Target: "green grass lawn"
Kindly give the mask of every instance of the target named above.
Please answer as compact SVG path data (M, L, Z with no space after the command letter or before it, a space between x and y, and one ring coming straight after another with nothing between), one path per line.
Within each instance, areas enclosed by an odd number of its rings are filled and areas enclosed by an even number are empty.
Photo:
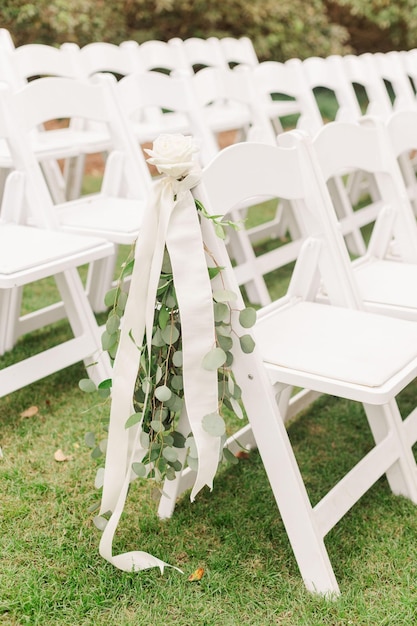
M192 505L186 495L180 501L171 520L159 521L149 482L136 481L132 486L116 539L115 552L143 549L183 569L183 575L168 567L162 576L156 569L130 575L116 570L98 555L99 531L95 528L89 508L100 499L93 483L97 465L84 441L87 432L102 430L108 416L108 405L96 406L91 398L78 389L78 382L86 373L81 363L0 399L0 445L4 453L0 463L0 624L15 626L166 626L340 626L414 626L417 622L417 508L404 498L392 496L384 477L349 512L328 535L326 542L342 595L331 602L306 592L257 450L236 464L222 467L216 479L213 492L203 491ZM331 397L322 397L287 428L313 505L372 446L372 440L361 405ZM0 367L47 345L57 337L68 336L68 326L62 322L22 339L13 351L0 359ZM27 310L54 297L54 287L48 280L24 295ZM289 266L266 277L274 298L285 292L291 270ZM400 396L399 403L404 415L416 405L417 385L412 383ZM188 577L200 566L205 574L199 582L189 582ZM58 463L53 455L59 448L71 459ZM26 417L24 412L35 405L39 412ZM236 429L236 420L230 420L230 430Z

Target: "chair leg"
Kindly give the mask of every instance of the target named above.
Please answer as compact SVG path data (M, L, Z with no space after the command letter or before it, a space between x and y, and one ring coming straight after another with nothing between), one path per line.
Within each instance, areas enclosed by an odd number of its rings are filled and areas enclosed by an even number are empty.
M22 287L15 287L7 290L1 290L0 297L0 356L13 348L19 335L18 328L19 319L21 307L22 293Z
M403 496L409 499L417 505L417 466L412 451L412 442L407 437L407 432L395 400L391 400L391 402L382 406L368 405L364 405L365 410L374 439L377 444L385 438L390 432L394 433L397 441L398 451L398 459L386 472L387 479L391 489L394 494Z
M96 313L105 312L107 309L104 302L106 293L112 286L114 274L116 266L117 252L117 246L115 255L114 255L95 261L89 265L86 289L92 309Z

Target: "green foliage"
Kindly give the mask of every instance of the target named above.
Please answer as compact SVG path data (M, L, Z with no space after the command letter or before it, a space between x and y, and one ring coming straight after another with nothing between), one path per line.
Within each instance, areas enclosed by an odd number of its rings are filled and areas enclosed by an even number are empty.
M278 2L274 0L231 0L226 3L218 0L208 3L202 0L117 0L110 2L103 0L39 0L31 3L24 0L4 0L0 7L0 24L10 30L17 46L29 42L57 44L67 41L74 41L82 45L92 41L111 41L118 44L121 40L134 39L140 42L152 39L167 40L172 37L250 36L261 59L283 60L295 56L325 55L344 51L347 32L339 25L330 23L322 0L287 0Z
M395 2L390 2L386 0L369 0L365 2L362 0L338 0L337 4L348 8L353 16L366 18L371 23L375 24L381 31L381 39L386 34L390 39L394 46L399 49L408 49L416 46L417 24L417 5L415 0L398 0Z

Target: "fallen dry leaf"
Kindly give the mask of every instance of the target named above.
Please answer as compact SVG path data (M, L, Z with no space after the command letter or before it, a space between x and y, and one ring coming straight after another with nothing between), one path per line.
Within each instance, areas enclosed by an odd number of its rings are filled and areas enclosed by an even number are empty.
M198 567L188 578L188 581L192 582L201 580L203 576L205 571L204 570L202 567Z
M235 456L240 459L248 459L250 456L251 455L247 452L240 450L242 451L238 451Z
M72 455L67 455L60 449L59 449L55 451L54 456L55 461L59 462L63 462L71 460L73 458Z
M37 413L38 415L39 410L37 406L32 406L27 409L23 411L20 415L23 418L27 418L35 416Z

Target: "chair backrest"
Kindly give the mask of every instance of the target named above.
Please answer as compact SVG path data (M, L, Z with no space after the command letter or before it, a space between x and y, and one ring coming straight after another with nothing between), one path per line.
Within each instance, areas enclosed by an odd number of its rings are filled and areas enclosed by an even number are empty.
M14 163L21 164L26 171L34 168L33 161L28 150L24 150L24 141L30 146L29 136L33 129L51 119L75 118L95 121L106 126L113 149L125 155L124 182L132 197L141 198L147 195L150 183L146 177L147 167L144 159L134 141L130 138L127 126L120 112L114 91L115 81L108 76L104 76L98 81L89 83L68 78L50 77L33 81L13 94L13 113L14 121L10 122L9 128L12 154ZM25 160L30 158L30 162L22 163L24 154ZM144 173L143 177L137 176L140 171ZM31 106L26 105L30 102Z
M379 79L388 91L389 96L392 101L392 107L396 110L403 108L411 107L416 105L415 96L409 78L402 62L400 54L395 51L383 53L375 53L369 56Z
M141 72L152 70L158 70L168 74L179 70L186 71L190 71L188 63L181 45L174 39L167 42L158 40L149 40L140 44L138 54L138 67Z
M304 243L296 264L286 298L313 299L321 276L334 304L359 308L360 300L356 289L348 254L341 238L336 217L323 200L323 191L318 184L317 174L311 164L312 160L306 147L309 141L308 135L303 135L303 141L297 140L299 131L291 131L280 136L278 140L286 145L269 145L252 142L240 143L226 148L204 169L201 186L196 189L196 194L211 214L220 215L231 212L235 207L249 200L275 198L290 200L297 213L298 219L303 222L309 235ZM222 255L219 259L220 264L228 262L218 245L214 236L207 244L217 248L215 256ZM236 290L236 284L232 280L232 288Z
M377 118L363 118L360 123L336 122L324 126L314 138L314 149L320 165L321 172L327 182L336 177L340 181L340 174L347 171L358 171L372 174L378 192L381 217L377 217L378 229L374 229L371 241L373 251L379 250L378 254L383 257L389 253L389 247L395 238L396 250L403 260L413 262L417 261L417 227L411 206L408 200L398 163L394 156L383 121ZM348 192L343 186L338 186L338 193L345 193L345 200L348 201ZM383 220L383 215L388 212L391 216L391 220ZM378 238L384 244L378 245Z
M375 69L371 54L365 53L366 54L356 55L351 54L340 57L341 61L341 66L344 71L348 81L356 88L360 106L364 113L371 114L388 115L392 109L391 101L383 83L380 79ZM362 103L360 100L361 96L363 99ZM362 94L358 91L362 89Z
M140 67L139 58L139 45L134 41L126 41L118 45L107 42L92 42L80 48L74 44L64 44L60 47L65 50L69 48L73 56L73 61L77 65L79 75L87 78L98 72L110 72L121 77L139 71Z
M195 37L191 37L186 39L174 38L170 40L171 44L178 48L178 50L186 64L183 69L188 70L191 74L205 67L215 67L230 68L223 54L219 40L215 37L210 37L206 39Z
M258 65L259 61L256 51L250 38L245 36L240 37L223 37L219 38L219 42L222 53L229 67L233 68L235 65L242 64L252 67L256 67Z
M417 181L415 173L415 156L417 148L417 109L408 109L400 110L393 113L385 120L391 146L395 157L399 159L402 175L408 191L408 197L413 207L415 215L417 215Z
M251 70L246 67L240 67L233 70L216 67L205 67L192 77L193 88L200 107L207 110L215 103L229 102L237 104L244 109L245 123L259 132L263 140L273 143L275 139L275 134L263 109L251 77ZM232 124L230 128L237 127Z
M1 63L8 64L9 68L9 74L5 79L14 89L18 89L28 82L30 79L48 76L58 76L72 78L78 78L81 74L73 55L69 43L68 47L62 46L59 48L44 44L27 44L17 47L6 53Z
M333 55L325 58L311 57L300 62L304 77L310 89L316 94L318 89L323 88L333 93L335 98L335 104L336 110L335 115L336 119L356 119L362 115L352 84L346 78L341 66L341 56ZM323 113L324 121L329 121L326 119L326 113Z
M115 88L123 113L131 122L137 126L137 133L140 137L141 120L145 132L156 132L155 136L146 138L152 142L160 132L164 132L163 115L158 118L157 122L150 125L147 122L146 113L148 108L158 107L158 109L180 114L184 117L188 127L188 132L193 135L199 143L202 162L206 163L217 153L218 149L215 138L203 118L201 108L197 101L190 76L180 74L168 75L158 72L148 71L124 77L117 84Z
M260 103L265 102L267 106L271 98L276 97L283 96L287 98L291 98L291 111L296 110L299 115L297 126L301 128L310 129L317 129L321 127L322 123L322 117L315 98L311 90L307 85L303 75L300 63L293 59L283 63L275 61L267 61L259 63L251 69L251 75L254 82L254 88L259 98L265 97ZM288 100L282 100L282 104L283 118L287 113L285 105Z

